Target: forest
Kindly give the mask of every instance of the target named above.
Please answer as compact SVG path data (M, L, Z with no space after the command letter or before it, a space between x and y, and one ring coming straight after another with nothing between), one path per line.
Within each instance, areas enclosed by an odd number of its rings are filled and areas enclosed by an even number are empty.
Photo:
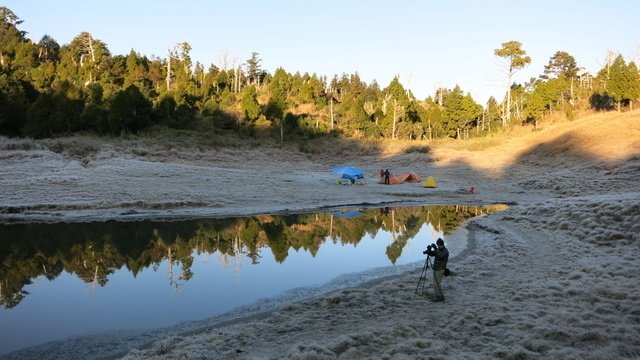
M0 136L42 138L71 135L76 133L115 136L144 133L156 129L168 129L283 142L290 139L307 139L322 136L340 136L373 139L429 140L439 138L465 138L482 136L514 126L536 126L545 115L558 114L572 120L581 110L620 111L633 108L635 100L640 97L640 74L635 62L626 62L621 55L609 53L604 65L596 75L584 72L572 55L560 49L551 56L542 74L523 83L512 82L512 75L532 62L521 43L513 40L498 45L492 52L502 62L511 87L502 99L490 98L486 104L479 104L459 86L438 89L426 99L418 99L395 78L386 86L362 81L357 73L336 75L331 78L305 73L290 73L279 67L272 74L262 68L260 54L255 52L242 64L205 65L191 60L189 42L178 43L163 57L148 57L133 50L128 55L113 55L107 45L87 32L81 32L68 44L61 45L47 34L35 44L19 26L24 21L6 7L0 7Z

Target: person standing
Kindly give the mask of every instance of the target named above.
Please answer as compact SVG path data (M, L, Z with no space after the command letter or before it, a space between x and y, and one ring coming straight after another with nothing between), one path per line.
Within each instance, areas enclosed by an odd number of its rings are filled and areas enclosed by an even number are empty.
M444 301L444 296L441 287L441 281L446 269L447 264L449 255L449 251L445 246L443 238L438 238L436 242L437 246L430 245L427 249L426 254L429 256L434 256L434 261L432 266L434 277L434 288L435 296L433 300L435 302L439 302Z
M390 184L390 173L388 169L385 169L384 174L384 184Z

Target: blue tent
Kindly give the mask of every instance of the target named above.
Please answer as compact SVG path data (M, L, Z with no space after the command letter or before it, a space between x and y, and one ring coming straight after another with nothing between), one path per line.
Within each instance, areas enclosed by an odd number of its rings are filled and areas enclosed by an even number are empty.
M356 211L340 212L336 211L331 213L332 215L337 216L343 218L349 218L359 216L364 214L364 213L360 211Z
M364 171L354 167L350 166L345 166L347 167L338 167L331 169L334 172L338 174L342 175L342 178L353 180L359 179L363 179L364 177Z

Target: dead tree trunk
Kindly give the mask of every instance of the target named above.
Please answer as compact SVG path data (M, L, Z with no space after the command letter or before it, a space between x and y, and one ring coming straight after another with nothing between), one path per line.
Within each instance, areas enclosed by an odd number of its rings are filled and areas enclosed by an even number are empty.
M502 119L502 124L503 128L506 127L507 123L511 118L511 84L512 74L510 73L508 78L507 97L506 111Z
M331 130L334 130L334 120L333 103L333 98L331 98L330 101L330 116L331 126Z
M284 140L284 130L283 132L284 119L281 119L280 122L280 136L281 144L283 144Z
M171 67L171 51L169 51L167 58L167 72L166 81L167 91L171 90L170 89L170 85Z
M392 139L395 139L396 128L397 120L397 101L398 100L394 99L393 117L392 134Z
M235 92L238 93L240 92L241 85L240 87L240 75L241 67L242 66L238 65L237 70L235 76L235 87L236 85Z
M569 101L572 106L574 106L574 80L575 79L571 78L570 89L570 99Z
M93 40L91 36L89 36L88 39L90 52L92 60L95 64L95 54L93 44Z

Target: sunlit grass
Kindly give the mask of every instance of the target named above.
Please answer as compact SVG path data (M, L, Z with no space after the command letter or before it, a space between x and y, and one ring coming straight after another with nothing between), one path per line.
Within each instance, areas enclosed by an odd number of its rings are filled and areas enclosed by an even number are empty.
M0 148L6 150L39 150L44 149L78 158L90 156L108 147L113 150L140 156L159 154L170 155L192 150L207 151L242 149L277 148L282 150L298 152L327 159L352 159L369 156L389 158L406 154L428 154L435 159L459 159L479 168L508 166L523 155L534 150L537 157L550 157L555 154L571 156L586 156L603 159L636 156L640 153L640 110L625 112L587 113L572 121L561 121L556 117L541 121L538 128L517 126L482 137L472 137L468 139L402 140L381 139L345 138L335 134L324 134L313 137L286 138L283 144L275 134L244 134L231 130L227 131L209 127L204 123L196 130L177 130L164 127L153 127L140 134L111 137L100 137L87 134L39 140L0 138Z

